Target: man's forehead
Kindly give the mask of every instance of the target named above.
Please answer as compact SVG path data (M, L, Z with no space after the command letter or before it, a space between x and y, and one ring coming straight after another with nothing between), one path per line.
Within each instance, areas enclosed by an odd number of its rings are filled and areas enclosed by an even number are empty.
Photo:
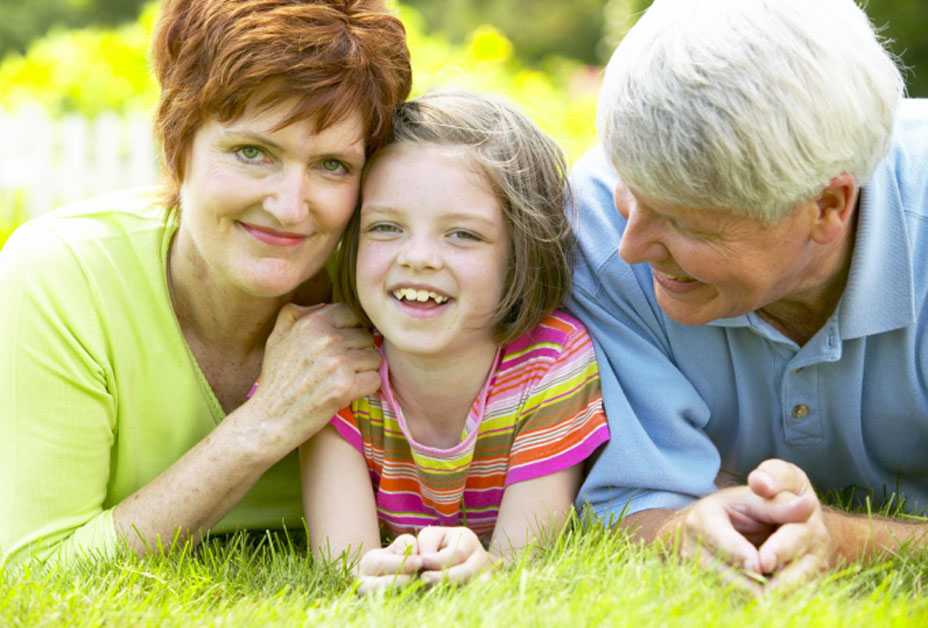
M721 233L736 232L753 232L766 230L767 225L756 219L744 216L733 210L722 208L711 208L686 206L644 195L629 187L628 192L639 206L652 212L673 220L679 224L693 227L704 232L717 232Z

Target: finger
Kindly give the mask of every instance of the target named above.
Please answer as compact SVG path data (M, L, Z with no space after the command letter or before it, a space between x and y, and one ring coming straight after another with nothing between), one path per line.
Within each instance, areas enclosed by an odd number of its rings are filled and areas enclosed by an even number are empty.
M446 546L437 552L427 553L422 553L421 556L423 569L428 570L441 570L465 563L473 556L473 552L467 551L467 548L456 546Z
M757 597L762 594L767 579L754 571L736 567L715 556L707 549L698 557L698 563L702 568L714 573L725 583L734 589L751 596Z
M768 459L761 463L748 477L748 485L757 495L769 499L773 498L776 494L785 491L798 495L802 495L812 489L806 474L798 466L779 459Z
M326 305L321 312L329 321L334 327L340 329L360 326L361 322L357 314L351 308L344 304L340 303Z
M338 346L348 349L369 349L374 350L375 345L373 337L366 329L358 328L343 328L336 331L338 342Z
M415 576L407 575L392 575L388 576L362 576L360 579L360 585L358 588L358 594L364 595L392 588L408 585L414 581Z
M363 576L384 576L402 574L416 574L422 567L421 556L413 554L409 556L381 550L376 550L365 554L359 566L359 573Z
M819 508L817 496L812 492L798 495L785 491L777 494L774 498L766 499L758 497L753 500L745 500L740 506L739 511L742 515L761 523L770 524L777 526L788 523L801 523L807 521Z
M378 371L381 361L380 353L374 349L366 348L368 349L347 349L346 356L350 364L355 371Z
M431 554L439 551L444 545L448 528L437 526L427 526L419 531L417 538L418 547L420 555Z
M381 379L378 370L369 370L356 373L355 378L355 383L354 388L355 398L358 398L374 394L379 390L381 383Z
M808 524L789 523L779 527L764 543L758 550L759 558L762 572L767 574L776 573L791 563L797 560L814 548L815 543L818 538Z
M812 580L820 574L825 568L826 564L823 558L816 554L805 554L776 573L770 580L766 588L768 592L774 592L783 593L791 591Z
M288 303L281 307L276 318L275 325L273 332L280 333L290 329L296 321L300 319L306 312L307 308L292 303Z
M741 534L733 525L728 512L719 503L707 502L693 509L686 518L682 552L686 556L700 558L700 554L708 549L710 554L730 564L759 573L759 563L756 547Z
M401 534L393 540L393 542L385 549L395 554L403 556L410 556L418 553L416 537L410 534Z
M432 585L442 582L448 582L460 584L468 581L476 575L489 568L492 564L484 558L486 557L475 553L468 558L468 560L441 570L431 570L423 571L420 575L420 579L427 584Z

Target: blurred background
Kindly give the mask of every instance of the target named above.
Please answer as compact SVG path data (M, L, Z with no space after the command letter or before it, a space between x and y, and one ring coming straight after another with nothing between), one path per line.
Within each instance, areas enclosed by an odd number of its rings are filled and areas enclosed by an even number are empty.
M63 203L119 188L150 184L157 181L157 149L151 138L150 113L158 93L147 66L150 38L160 5L150 0L0 0L0 132L4 148L0 153L0 246L21 221ZM616 44L651 0L404 0L396 6L408 30L413 60L416 94L445 85L501 93L514 101L561 144L571 162L594 142L596 95L601 68ZM865 7L906 66L910 95L928 97L928 2L924 0L870 0Z

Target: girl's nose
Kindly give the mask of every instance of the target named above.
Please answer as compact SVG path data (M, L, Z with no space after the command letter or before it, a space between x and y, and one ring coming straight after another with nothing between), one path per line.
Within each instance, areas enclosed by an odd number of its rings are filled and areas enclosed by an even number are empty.
M415 237L407 239L400 251L398 258L399 263L403 265L416 270L437 269L441 267L441 257L438 244L432 241L432 239L427 237Z

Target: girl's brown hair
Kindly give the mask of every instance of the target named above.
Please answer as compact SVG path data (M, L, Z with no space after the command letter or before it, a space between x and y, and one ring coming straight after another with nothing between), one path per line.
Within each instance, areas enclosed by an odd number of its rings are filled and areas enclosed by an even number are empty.
M556 143L539 130L528 118L500 99L462 92L436 92L403 104L394 112L393 135L387 144L423 143L464 148L497 197L510 232L511 242L503 295L494 317L494 336L497 343L505 344L537 326L545 316L563 303L569 293L574 239L567 211L572 206L563 155ZM356 293L356 269L360 219L357 210L346 230L339 252L337 290L343 300L366 321Z
M279 127L312 118L319 132L358 110L366 127L367 151L371 153L389 136L392 110L408 96L411 84L411 70L404 29L399 20L387 13L382 0L165 0L153 47L154 72L162 88L155 121L168 177L167 203L176 208L189 150L196 131L210 115L225 123L240 116L252 97L260 96L257 106L266 107L296 98L297 103Z

